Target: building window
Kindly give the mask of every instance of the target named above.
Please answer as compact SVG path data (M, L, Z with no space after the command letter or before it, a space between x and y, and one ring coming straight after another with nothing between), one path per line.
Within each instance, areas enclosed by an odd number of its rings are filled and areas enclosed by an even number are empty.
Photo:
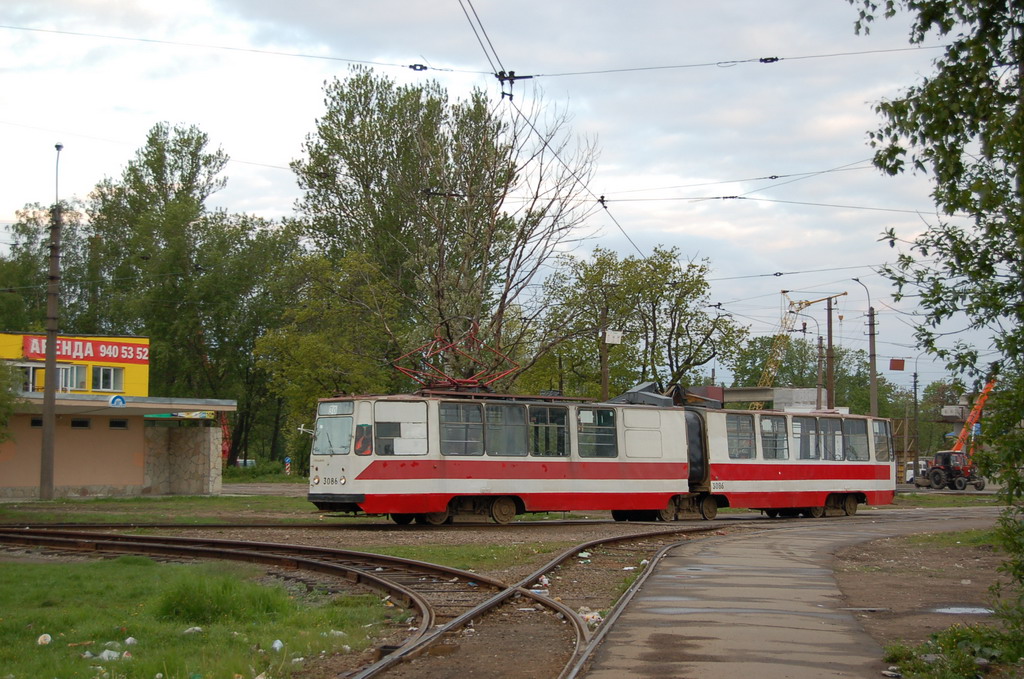
M40 377L43 373L43 368L35 366L21 365L19 368L22 378L21 390L25 392L41 391L43 388Z
M529 442L531 455L540 456L567 456L566 435L567 409L563 407L545 406L529 406Z
M762 415L760 419L761 440L764 459L774 459L783 460L788 459L788 440L786 424L786 417L777 415Z
M86 390L87 367L83 365L58 366L59 384L60 391Z
M93 366L92 389L95 391L123 391L124 369L119 367Z
M728 456L732 459L755 459L755 445L753 421L753 415L726 414Z
M580 457L599 457L612 458L617 457L617 439L615 413L614 409L579 408L578 413L578 433L579 453Z
M129 428L127 419L117 419L111 418L109 421L109 428L116 430L126 430Z
M43 428L43 421L41 417L31 417L30 428Z
M90 428L90 418L73 417L70 421L70 427L73 429L86 429Z

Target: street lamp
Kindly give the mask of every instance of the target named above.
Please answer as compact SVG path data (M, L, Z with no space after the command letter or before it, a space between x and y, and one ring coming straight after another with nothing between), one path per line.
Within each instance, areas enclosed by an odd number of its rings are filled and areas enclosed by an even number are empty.
M878 416L878 402L876 364L875 331L875 311L871 303L870 294L866 285L856 277L851 279L864 287L867 297L869 306L868 313L869 339L869 394L870 404L869 408L871 416Z
M815 317L796 311L791 311L791 313L811 319L815 323L817 331L817 348L818 352L816 364L816 410L821 410L822 406L822 382L823 338L821 334L820 325ZM807 330L804 330L805 335ZM806 329L806 322L804 325Z
M47 300L45 364L42 442L40 462L40 481L39 494L41 500L52 500L54 493L54 458L56 426L56 394L58 375L56 359L59 321L59 293L60 271L59 264L62 218L59 194L59 158L64 145L58 142L55 147L57 153L55 167L55 200L50 235L50 249Z

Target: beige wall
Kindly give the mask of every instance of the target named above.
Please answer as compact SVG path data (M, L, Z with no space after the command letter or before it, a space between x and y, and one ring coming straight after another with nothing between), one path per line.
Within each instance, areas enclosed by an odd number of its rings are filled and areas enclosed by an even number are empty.
M70 428L71 416L59 415L57 419L54 461L54 495L58 497L129 496L145 494L218 494L221 488L220 431L218 427L161 427L145 426L142 416L112 418L127 421L127 429L111 429L109 416L88 416L89 428ZM19 498L37 498L40 472L41 437L42 429L30 427L32 414L17 414L11 420L12 439L0 444L0 497Z

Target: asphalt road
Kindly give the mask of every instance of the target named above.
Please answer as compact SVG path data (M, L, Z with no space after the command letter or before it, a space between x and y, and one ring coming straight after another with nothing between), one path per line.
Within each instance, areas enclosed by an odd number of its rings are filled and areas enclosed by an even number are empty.
M886 666L882 661L883 650L863 629L851 611L842 609L842 598L831 569L832 555L840 548L863 541L924 531L940 521L964 530L992 526L999 508L952 509L890 510L817 520L801 520L747 534L719 536L694 541L674 549L655 565L653 572L610 629L587 674L587 679L651 678L778 679L818 679L880 676Z

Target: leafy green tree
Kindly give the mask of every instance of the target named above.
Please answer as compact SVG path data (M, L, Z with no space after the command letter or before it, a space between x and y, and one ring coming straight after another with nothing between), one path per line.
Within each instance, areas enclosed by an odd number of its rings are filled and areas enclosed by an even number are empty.
M477 90L467 100L451 102L437 83L401 86L364 68L355 68L347 79L328 83L325 96L326 112L304 145L305 157L292 164L304 194L298 205L308 238L329 261L338 262L349 254L362 253L396 293L408 322L405 336L395 336L401 355L435 336L454 342L472 331L497 351L522 355L530 348L550 345L537 337L544 304L531 292L546 264L574 235L574 229L593 206L577 199L592 169L593 149L571 150L562 118L545 127L536 113L506 118ZM479 368L452 355L452 368L461 378Z
M547 278L544 295L548 302L548 337L562 337L549 356L543 351L544 361L535 365L517 382L519 387L533 386L595 397L600 396L601 365L607 363L609 375L609 395L613 396L641 382L654 381L666 389L674 384L689 385L701 382L700 367L716 359L727 363L735 354L745 330L726 317L708 312L707 262L680 262L678 250L658 247L648 257L620 257L612 251L597 248L588 260L563 255L561 270ZM622 331L622 344L604 345L604 330Z
M870 402L869 383L870 367L866 352L837 346L834 350L835 360L834 366L835 396L836 405L849 408L852 413L868 413ZM802 338L791 337L787 340L772 386L796 388L817 388L819 368L819 350L817 344ZM774 336L762 336L753 339L740 351L733 368L733 386L756 386L764 370L766 358L774 341ZM905 416L897 405L897 387L879 375L877 382L880 416L898 418ZM820 370L823 390L828 387L825 381L826 369L822 355Z
M1019 471L1024 465L1024 370L1021 361L1024 344L1024 214L1024 93L1024 13L1017 2L950 0L848 0L861 11L857 28L867 30L880 12L887 18L903 12L911 18L910 42L920 43L933 34L946 42L942 56L935 61L933 73L907 88L899 97L879 103L876 108L883 122L870 136L876 166L893 175L907 168L931 174L933 198L942 216L911 240L895 264L886 271L897 289L896 298L916 297L925 319L916 332L919 344L980 383L992 373L999 373L999 386L989 400L988 451L981 459L984 473L1003 485L1002 497L1009 504L1000 521L999 539L1007 555L1005 569L1015 585L1000 607L1005 623L1018 640L1024 638L1024 478ZM986 337L981 348L964 336L949 345L943 331L949 321ZM893 229L886 234L891 244L904 243ZM995 355L981 353L990 342Z
M299 426L309 424L315 415L316 399L343 393L388 393L408 390L411 386L385 357L398 358L398 338L406 334L401 298L370 258L358 253L352 253L335 262L321 256L308 253L293 259L277 281L278 295L291 300L277 326L268 330L255 344L260 368L269 374L273 392L281 397L292 457L301 467L309 453L308 441L298 442L294 434Z
M50 251L49 247L52 210L37 204L31 204L16 212L18 219L9 229L12 242L9 252L0 257L0 327L8 331L44 332L46 320L46 300ZM85 313L83 284L84 268L83 253L88 231L80 204L76 201L67 201L62 206L62 240L60 300L60 328L78 328Z
M228 157L221 151L207 151L208 137L196 128L157 124L119 179L104 178L90 197L86 211L66 210L62 243L61 332L75 334L132 334L151 339L150 392L158 396L227 398L239 401L231 438L230 461L251 444L254 428L269 420L271 439L281 418L276 397L269 392L269 377L257 364L254 342L279 320L287 300L276 296L277 270L299 250L298 232L257 218L207 210L206 201L226 181L220 176ZM45 289L48 261L48 219L38 206L28 206L13 230L14 242L10 256L0 263L0 278L21 280L20 305L12 304L4 323L27 322L17 330L40 328L45 317Z

